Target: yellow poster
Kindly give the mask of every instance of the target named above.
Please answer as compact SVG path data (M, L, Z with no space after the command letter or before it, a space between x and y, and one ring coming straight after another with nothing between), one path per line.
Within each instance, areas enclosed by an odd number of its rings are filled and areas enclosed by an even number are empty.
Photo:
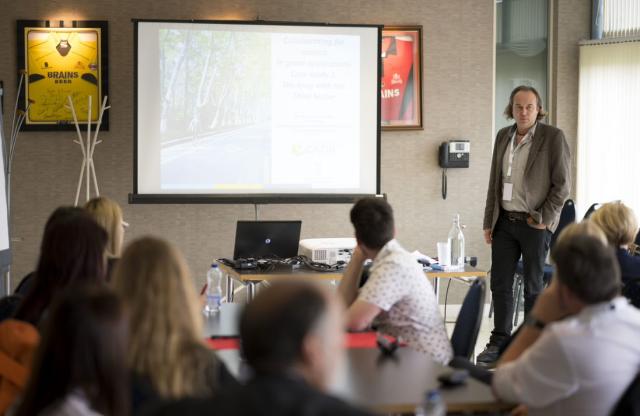
M31 102L25 122L28 125L48 125L61 123L73 123L73 117L68 104L68 95L72 98L78 121L87 123L88 97L92 96L91 122L97 122L102 94L101 64L100 60L101 28L58 28L24 27L26 66L26 101Z

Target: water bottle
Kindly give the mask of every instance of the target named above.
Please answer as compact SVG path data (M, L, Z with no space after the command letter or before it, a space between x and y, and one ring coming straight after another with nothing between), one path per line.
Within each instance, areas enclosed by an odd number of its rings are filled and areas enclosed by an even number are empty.
M218 313L220 309L222 294L222 289L221 285L222 279L222 273L217 264L213 263L207 274L206 302L204 310L205 315L209 316Z
M415 414L418 416L446 416L446 406L438 389L426 391L423 403L417 406Z
M462 268L464 267L465 251L465 245L464 236L460 224L460 218L459 214L455 214L453 220L453 224L448 236L448 240L451 252L451 265L456 266Z

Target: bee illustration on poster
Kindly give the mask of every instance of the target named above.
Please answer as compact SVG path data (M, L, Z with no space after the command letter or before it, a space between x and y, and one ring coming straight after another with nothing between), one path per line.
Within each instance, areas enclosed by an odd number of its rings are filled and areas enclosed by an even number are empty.
M421 43L422 35L422 26L384 26L382 33L381 56L382 60L381 91L381 125L384 130L401 130L422 129L422 47Z
M23 130L75 130L72 113L67 98L71 97L80 125L89 122L93 125L97 124L100 113L99 104L108 93L107 51L108 21L53 21L17 20L18 60L19 77L24 76L20 93L19 105L22 111L27 110ZM103 114L101 129L108 130L109 120L108 111ZM93 104L89 114L89 96Z

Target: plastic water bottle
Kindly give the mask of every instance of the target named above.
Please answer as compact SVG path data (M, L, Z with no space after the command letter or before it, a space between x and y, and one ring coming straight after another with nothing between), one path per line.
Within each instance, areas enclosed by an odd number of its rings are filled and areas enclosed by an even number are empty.
M464 236L460 224L460 218L459 214L455 214L453 220L453 224L448 236L448 240L451 252L451 265L456 266L462 268L464 267L465 251L465 243Z
M426 392L423 403L417 406L415 414L418 416L446 416L446 405L438 389L434 389Z
M222 289L221 285L222 279L222 273L217 264L213 263L207 274L206 303L204 310L205 315L209 316L218 313L220 309L222 294Z

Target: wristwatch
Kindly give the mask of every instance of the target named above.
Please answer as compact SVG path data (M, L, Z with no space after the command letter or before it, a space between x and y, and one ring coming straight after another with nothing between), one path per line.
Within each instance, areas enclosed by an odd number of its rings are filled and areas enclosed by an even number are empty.
M546 323L538 319L534 316L530 314L525 318L524 325L529 326L542 330L546 327Z

